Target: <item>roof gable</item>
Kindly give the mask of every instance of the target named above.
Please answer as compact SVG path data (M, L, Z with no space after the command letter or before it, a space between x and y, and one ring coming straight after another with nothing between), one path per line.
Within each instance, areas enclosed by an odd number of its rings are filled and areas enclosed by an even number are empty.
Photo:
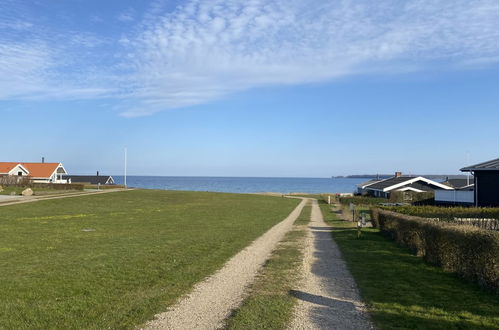
M20 163L12 162L0 162L0 173L2 174L6 174L8 173L18 165L20 165Z
M492 160L473 165L462 168L461 171L466 172L466 171L485 170L498 170L499 172L499 158Z
M416 177L412 176L402 176L400 177L395 177L383 180L367 187L368 190L377 190L387 192L415 183L419 182L423 182L429 185L432 185L439 188L447 190L451 190L452 188L443 184L434 181L420 176Z
M56 170L60 167L62 167L62 163L20 163L30 172L29 176L36 178L48 178L52 176Z

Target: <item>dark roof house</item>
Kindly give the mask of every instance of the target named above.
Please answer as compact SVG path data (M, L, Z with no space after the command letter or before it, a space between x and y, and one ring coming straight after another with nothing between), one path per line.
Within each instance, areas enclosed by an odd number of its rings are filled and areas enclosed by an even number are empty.
M71 180L68 182L73 183L84 183L96 185L98 184L103 185L110 185L115 184L113 177L108 175L100 175L97 171L97 175L93 176L87 175L71 175L65 176L65 178Z
M474 185L475 189L474 194L475 206L484 207L495 207L499 206L499 158L493 160L469 166L462 168L461 171L466 172L471 172L474 176Z
M380 179L371 179L371 180L361 183L357 185L357 193L360 194L365 194L366 192L366 187L372 185L381 181Z
M441 183L419 176L403 176L398 171L394 177L380 181L365 187L366 192L371 195L377 197L383 197L388 198L391 192L396 191L428 192L432 192L436 189L440 189L451 190L452 188Z
M455 189L459 189L472 185L474 182L474 178L472 177L468 178L470 179L465 178L461 179L448 179L444 182L443 183L448 185Z

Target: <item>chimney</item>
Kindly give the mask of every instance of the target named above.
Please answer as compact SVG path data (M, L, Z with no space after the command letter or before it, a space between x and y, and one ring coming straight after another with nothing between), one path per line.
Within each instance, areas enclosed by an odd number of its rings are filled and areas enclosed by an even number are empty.
M395 172L395 177L397 177L397 178L402 176L402 172Z
M42 161L40 162L45 163L45 159L46 158L42 157Z
M99 176L99 171L97 171L96 174L96 176Z

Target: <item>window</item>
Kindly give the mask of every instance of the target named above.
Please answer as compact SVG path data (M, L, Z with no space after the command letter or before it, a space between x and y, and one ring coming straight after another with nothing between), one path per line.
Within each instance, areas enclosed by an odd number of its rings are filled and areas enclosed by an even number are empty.
M18 176L22 176L23 174L20 170L18 173Z

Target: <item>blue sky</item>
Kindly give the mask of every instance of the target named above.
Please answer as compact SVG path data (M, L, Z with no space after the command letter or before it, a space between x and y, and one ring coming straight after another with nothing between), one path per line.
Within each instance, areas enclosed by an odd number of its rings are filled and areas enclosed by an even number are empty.
M61 161L71 173L122 173L123 147L129 150L129 173L139 175L287 176L324 177L335 175L402 171L406 173L455 173L469 161L473 163L499 157L499 2L494 0L438 1L421 0L407 1L324 1L311 3L303 0L83 1L4 0L0 4L0 117L3 140L0 161L38 161L42 156L51 161Z

